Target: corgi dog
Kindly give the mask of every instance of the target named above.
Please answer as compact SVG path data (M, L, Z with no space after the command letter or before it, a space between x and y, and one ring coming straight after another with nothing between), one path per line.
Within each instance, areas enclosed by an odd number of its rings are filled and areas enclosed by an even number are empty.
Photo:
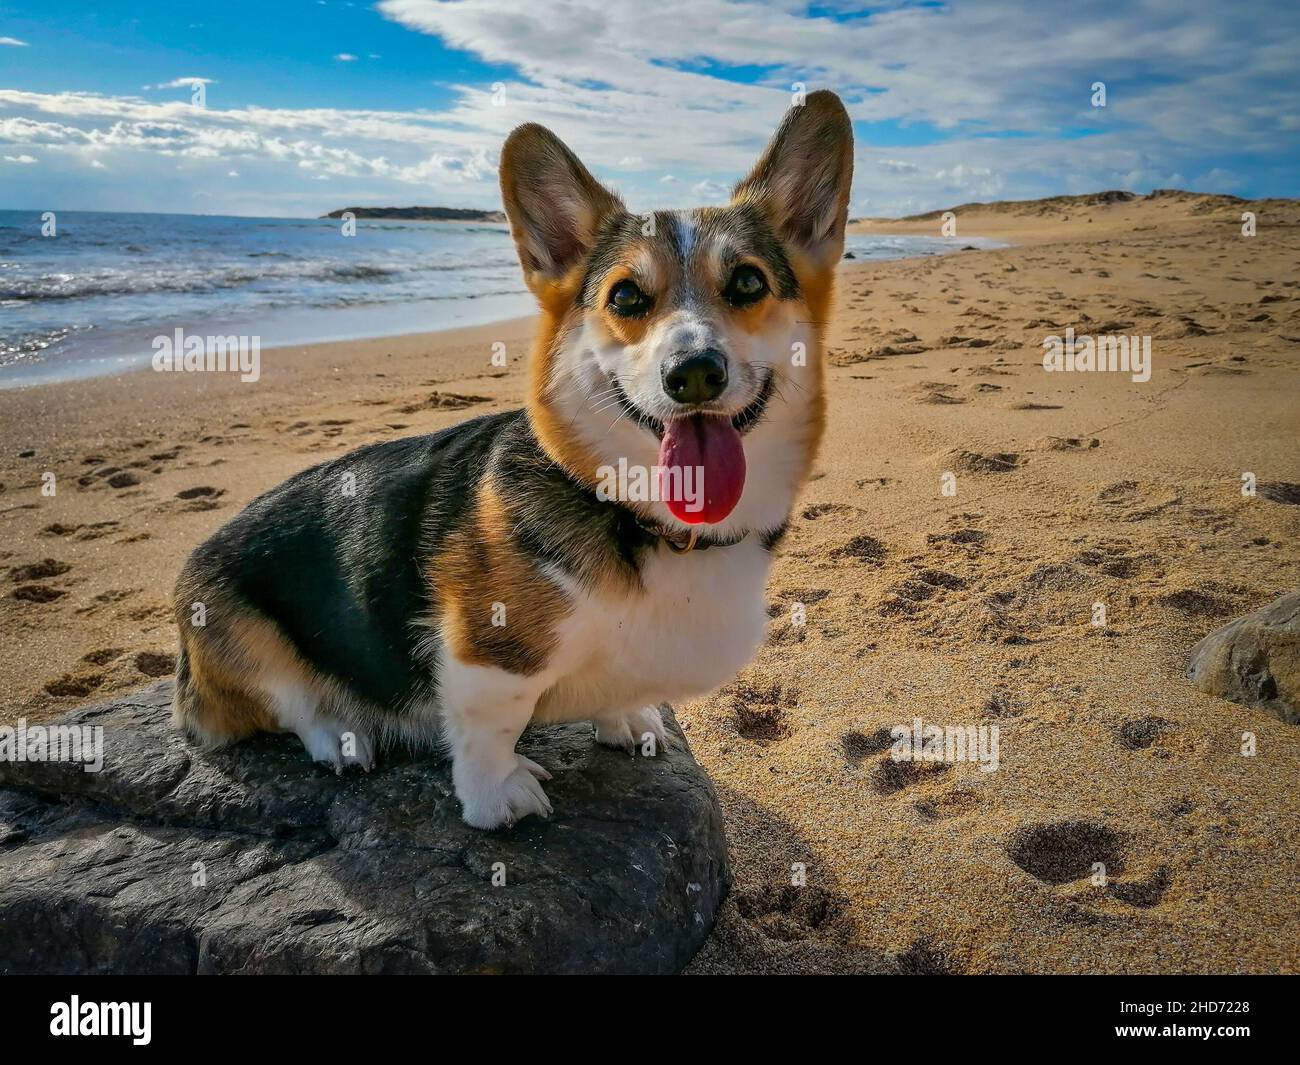
M315 761L368 768L384 744L442 745L451 757L454 789L468 825L487 830L553 811L542 785L550 773L514 749L528 724L590 720L601 745L649 752L666 741L658 704L697 697L729 681L750 659L766 633L764 589L772 558L817 451L824 420L822 336L844 240L853 158L851 121L837 95L816 91L790 110L765 152L725 206L634 216L550 130L531 123L512 131L500 157L500 187L523 274L541 309L524 409L479 417L429 435L375 444L300 473L260 497L191 554L178 581L175 603L180 639L173 717L195 741L213 746L264 731L294 732Z

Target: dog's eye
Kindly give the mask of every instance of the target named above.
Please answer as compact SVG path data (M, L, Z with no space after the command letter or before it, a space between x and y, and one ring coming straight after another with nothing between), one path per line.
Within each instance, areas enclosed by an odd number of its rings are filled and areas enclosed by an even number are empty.
M733 271L723 294L733 305L744 306L754 303L761 299L768 291L767 283L762 273L753 266L742 264Z
M651 299L631 280L623 280L613 287L608 295L608 305L616 314L626 317L635 317L646 313L650 307Z

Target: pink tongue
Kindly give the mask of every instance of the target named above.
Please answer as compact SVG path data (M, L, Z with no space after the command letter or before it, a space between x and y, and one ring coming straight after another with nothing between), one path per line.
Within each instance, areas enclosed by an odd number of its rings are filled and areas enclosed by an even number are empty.
M660 495L674 516L687 524L710 524L722 521L737 505L743 490L746 472L745 458L740 435L725 417L697 415L667 422L658 457Z

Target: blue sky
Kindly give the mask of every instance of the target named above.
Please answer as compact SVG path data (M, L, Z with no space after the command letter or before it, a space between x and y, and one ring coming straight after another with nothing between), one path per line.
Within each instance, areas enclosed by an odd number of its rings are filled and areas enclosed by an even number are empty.
M650 5L602 0L383 0L379 3L303 0L195 3L0 3L0 207L312 215L352 203L498 206L495 169L501 138L520 121L540 121L554 129L636 209L718 202L752 161L799 86L838 90L853 114L858 141L853 214L890 216L985 199L1022 198L1114 188L1184 187L1249 196L1296 195L1300 160L1300 5L1286 2L979 0L876 4L658 0ZM204 79L205 107L192 105L191 80ZM1106 107L1094 107L1092 84L1106 83Z

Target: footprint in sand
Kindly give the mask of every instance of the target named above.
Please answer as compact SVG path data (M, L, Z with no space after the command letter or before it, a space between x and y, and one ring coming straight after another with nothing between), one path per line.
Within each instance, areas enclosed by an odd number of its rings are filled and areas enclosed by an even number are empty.
M755 926L765 939L785 942L795 942L826 934L824 930L849 908L847 895L811 884L801 887L768 884L760 887L739 889L733 893L737 911L744 920Z
M1019 453L992 453L986 454L959 449L948 454L951 464L961 471L968 473L999 473L1013 471L1022 465Z
M172 675L175 671L175 656L169 653L144 651L136 654L134 664L139 671L147 676L155 678Z
M173 609L166 604L156 601L153 604L121 611L115 616L122 619L136 623L151 622L159 622L169 620L173 617ZM158 626L149 626L150 630Z
M45 683L44 689L48 694L58 697L84 697L91 694L103 685L105 678L103 674L90 672L83 672L74 674L67 674Z
M873 755L890 749L894 741L890 728L881 727L869 735L859 731L850 731L843 734L840 738L841 751L845 759L854 766L859 765Z
M1123 882L1112 882L1107 886L1110 894L1127 905L1143 909L1151 908L1159 904L1165 896L1172 881L1168 868L1162 864L1152 875L1144 880Z
M1115 731L1119 744L1130 751L1142 750L1151 747L1162 734L1171 728L1171 722L1157 716L1149 715L1126 722Z
M338 437L344 432L344 428L353 423L353 419L323 419L316 424L322 428L322 433L325 437L330 438Z
M1158 596L1157 602L1185 614L1202 618L1211 618L1231 615L1237 611L1241 603L1241 597L1216 586L1187 588Z
M960 577L939 569L926 568L919 570L888 588L880 607L883 614L916 613L921 605L946 590L959 590L967 587L967 582Z
M830 590L826 588L805 587L783 588L777 592L774 600L767 605L766 611L769 617L777 617L787 612L791 604L799 603L805 606L821 602L830 596Z
M1062 451L1085 451L1100 447L1100 440L1096 438L1067 438L1048 436L1041 446L1047 450Z
M70 564L49 558L39 562L11 568L9 572L10 579L16 583L23 583L56 577L66 573L72 568Z
M897 975L962 975L964 971L961 967L951 956L949 949L941 944L936 944L926 935L915 940L907 949L896 956Z
M107 520L80 527L74 538L79 541L90 541L97 540L115 533L119 530L120 522L113 520Z
M464 409L478 404L491 402L490 398L481 396L450 393L445 393L433 391L425 399L409 405L398 407L401 413L409 414L431 410L455 410Z
M90 605L78 608L76 613L81 614L93 615L103 606L120 602L140 592L140 588L130 589L112 589L94 596Z
M209 499L214 499L224 494L224 490L211 486L201 485L181 490L176 493L176 498L182 500L192 500L204 498Z
M969 337L958 335L954 335L939 339L940 346L948 348L982 348L991 346L997 338L992 339L986 338Z
M926 780L931 780L951 772L951 764L938 762L896 761L891 755L887 755L876 764L871 776L873 788L879 795L891 795Z
M1257 485L1257 494L1261 497L1272 502L1285 505L1300 506L1300 484L1285 482L1262 482Z
M858 508L845 504L826 502L811 504L802 511L801 516L804 520L815 520L829 514L847 514L859 512Z
M987 533L973 528L961 528L948 533L927 534L927 544L932 547L953 544L975 549L982 549L987 540Z
M795 603L804 608L821 601L830 595L829 589L803 587L784 589L778 592L775 599L766 605L766 615L774 621L768 628L766 643L773 646L803 643L807 638L810 627L804 618L797 624L791 611Z
M723 690L721 694L731 703L731 717L737 732L746 739L763 744L784 740L791 732L785 709L796 703L795 695L778 685L758 686L739 680Z
M1121 839L1112 829L1096 821L1073 820L1021 826L1013 835L1007 847L1008 856L1020 868L1044 883L1058 885L1085 879L1093 875L1094 863L1103 863L1108 877L1121 874L1126 863Z
M174 500L162 504L156 509L161 513L180 513L201 512L216 509L224 504L217 501L225 494L225 490L205 485L200 485L178 491Z
M882 564L886 553L886 548L880 540L868 534L862 534L854 537L846 543L829 551L827 557L832 560L853 559L878 565Z
M54 601L67 594L66 590L43 584L26 584L16 587L11 594L13 599L36 604L46 604Z
M979 798L972 790L957 786L932 798L922 799L915 802L913 807L924 820L931 822L955 817L970 810L979 805Z
M1134 558L1122 553L1123 548L1112 545L1103 544L1100 550L1091 548L1079 553L1075 558L1079 563L1096 569L1104 575L1122 579L1130 579L1136 575L1144 561L1151 561L1150 556Z
M953 394L949 391L957 386L951 385L943 385L939 386L922 386L914 398L915 402L930 405L959 405L969 402L968 398Z

